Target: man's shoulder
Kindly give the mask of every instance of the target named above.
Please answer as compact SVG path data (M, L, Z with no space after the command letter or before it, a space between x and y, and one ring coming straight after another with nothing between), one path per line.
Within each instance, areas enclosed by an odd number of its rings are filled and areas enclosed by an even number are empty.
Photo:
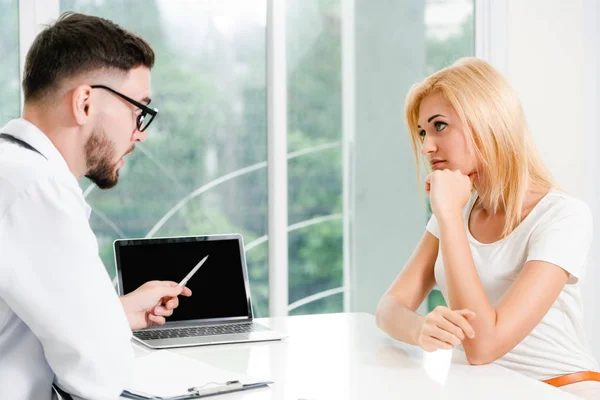
M0 143L0 215L17 200L26 196L28 192L35 188L46 185L51 186L56 190L68 192L73 192L75 183L68 179L45 159L35 152L9 144Z
M1 198L8 192L13 191L19 192L37 182L45 180L52 176L53 172L46 160L38 154L29 150L10 144L0 144L0 184L3 189L0 193Z

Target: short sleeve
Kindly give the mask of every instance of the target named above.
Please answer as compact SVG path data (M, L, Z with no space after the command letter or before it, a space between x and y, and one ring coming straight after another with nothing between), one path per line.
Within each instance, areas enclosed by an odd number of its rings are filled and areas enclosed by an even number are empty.
M428 222L426 226L426 230L428 231L434 236L439 239L441 235L439 225L437 220L434 214L432 213L431 217Z
M533 230L529 239L527 261L537 260L551 263L560 267L571 274L567 284L575 284L584 273L593 234L593 218L589 206L579 201L570 199L552 209L548 210L547 214Z

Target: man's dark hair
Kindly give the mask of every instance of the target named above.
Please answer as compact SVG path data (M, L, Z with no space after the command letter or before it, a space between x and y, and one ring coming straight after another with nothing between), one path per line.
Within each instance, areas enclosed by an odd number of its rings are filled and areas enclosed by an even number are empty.
M102 69L128 71L139 66L144 66L150 69L154 66L155 55L150 45L142 38L125 30L116 24L106 19L77 13L68 12L61 15L55 23L45 28L35 39L26 57L23 80L24 102L39 100L52 90L58 87L63 79Z

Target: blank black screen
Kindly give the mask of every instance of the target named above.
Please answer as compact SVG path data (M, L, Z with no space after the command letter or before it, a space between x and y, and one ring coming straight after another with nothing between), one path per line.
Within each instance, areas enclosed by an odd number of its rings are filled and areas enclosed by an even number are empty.
M192 297L179 296L179 306L166 321L174 321L234 317L248 317L249 312L240 250L241 242L236 239L203 240L196 238L176 239L131 240L117 243L115 247L117 264L121 272L123 293L127 294L146 282L153 280L169 280L179 283L205 255L209 255L207 260L186 285L192 290Z

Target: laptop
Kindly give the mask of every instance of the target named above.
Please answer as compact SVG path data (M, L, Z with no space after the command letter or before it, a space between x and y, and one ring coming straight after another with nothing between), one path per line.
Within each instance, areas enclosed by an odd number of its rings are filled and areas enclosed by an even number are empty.
M284 338L280 333L253 321L253 314L243 240L240 234L134 239L119 239L114 242L114 250L117 273L119 294L123 295L131 292L146 282L154 280L168 280L178 282L189 276L186 286L192 290L192 297L179 296L179 305L164 325L151 327L134 332L134 339L154 349L218 344L278 340ZM201 260L205 260L190 278L191 272L200 264Z

